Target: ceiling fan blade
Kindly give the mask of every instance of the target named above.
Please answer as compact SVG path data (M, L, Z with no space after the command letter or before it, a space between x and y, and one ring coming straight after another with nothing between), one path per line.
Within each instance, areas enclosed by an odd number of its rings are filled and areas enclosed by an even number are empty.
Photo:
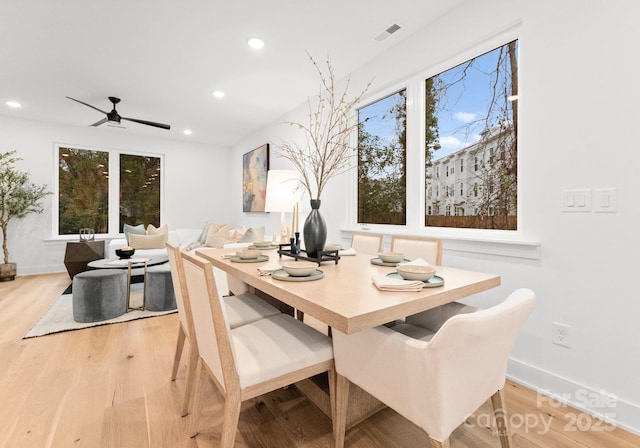
M107 118L104 118L95 123L91 125L89 125L95 127L100 125L108 121Z
M122 120L126 120L142 124L156 127L164 129L170 130L170 125L159 123L143 120L135 119L131 118L121 117Z
M106 115L108 113L96 107L79 100L66 96L66 98L77 102L93 109L102 113Z

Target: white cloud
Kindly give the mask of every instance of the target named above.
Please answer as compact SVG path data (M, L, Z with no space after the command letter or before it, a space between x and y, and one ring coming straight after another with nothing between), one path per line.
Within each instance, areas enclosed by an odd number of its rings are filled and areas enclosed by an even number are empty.
M469 123L475 120L477 116L477 114L469 112L458 112L454 114L454 118L465 123Z
M444 136L446 137L441 137L439 138L439 142L442 148L451 149L457 149L461 147L462 142L457 138L453 136Z

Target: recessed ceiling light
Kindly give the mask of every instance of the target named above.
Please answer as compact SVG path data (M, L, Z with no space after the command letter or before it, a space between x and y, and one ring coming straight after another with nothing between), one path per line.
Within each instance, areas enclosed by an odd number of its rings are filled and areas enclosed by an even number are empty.
M256 37L252 37L247 40L247 44L253 49L261 49L265 46L265 42L261 39Z
M214 90L213 92L212 90L212 95L217 98L223 98L225 95L226 94L222 91L218 90Z
M18 108L22 107L21 103L14 101L8 100L10 101L6 101L6 105L12 108Z
M191 135L192 133L193 132L189 129L184 129L183 132L185 135Z

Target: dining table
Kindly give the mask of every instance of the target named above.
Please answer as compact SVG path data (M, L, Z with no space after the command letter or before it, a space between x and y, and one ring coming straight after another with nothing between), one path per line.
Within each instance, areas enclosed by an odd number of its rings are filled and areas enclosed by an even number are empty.
M418 291L380 291L371 280L377 275L386 276L395 272L395 266L383 266L372 263L378 260L375 254L360 253L350 256L341 256L336 264L333 260L322 263L317 269L323 274L320 278L309 281L286 281L270 275L261 275L258 268L293 261L291 257L279 254L276 249L263 251L261 261L249 262L232 257L234 249L205 248L196 250L197 254L210 261L212 265L241 280L249 285L345 334L349 334L381 325L500 286L500 276L445 266L436 266L436 275L444 280L441 286L424 288Z
M383 266L375 254L358 253L350 256L340 256L337 262L329 260L320 264L317 269L322 272L307 279L283 279L287 276L274 275L283 264L295 260L289 256L279 254L277 249L263 250L258 261L242 260L235 256L236 249L200 248L195 253L211 262L213 266L248 284L250 288L288 305L296 310L298 317L307 315L327 326L329 335L332 328L350 334L381 325L390 324L407 316L473 295L501 285L499 275L466 270L445 266L436 266L436 275L442 279L441 286L425 287L417 291L381 291L373 284L373 277L393 275L396 270L395 265ZM350 428L384 408L385 405L356 385L351 385L349 393L349 402L346 427ZM322 378L307 380L295 384L296 388L331 419L332 412L326 375Z

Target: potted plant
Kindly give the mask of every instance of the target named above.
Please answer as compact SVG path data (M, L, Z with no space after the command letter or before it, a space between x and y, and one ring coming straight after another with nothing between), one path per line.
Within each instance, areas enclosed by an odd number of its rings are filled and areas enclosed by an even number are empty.
M303 233L307 254L315 258L318 250L323 250L326 239L326 224L318 212L321 194L331 178L343 173L352 167L351 159L355 156L353 142L356 141L353 134L358 129L358 122L355 116L355 106L370 86L370 81L360 94L352 99L348 98L350 79L346 81L344 88L341 92L337 90L334 71L329 61L327 61L327 75L324 74L314 59L308 55L320 77L320 90L314 103L308 99L308 123L294 122L286 122L301 131L305 139L301 142L283 142L279 145L280 155L291 162L301 175L301 181L310 196L312 209L304 224Z
M46 185L39 186L29 182L29 174L20 171L15 167L15 163L22 159L15 156L16 150L0 154L0 228L2 232L4 263L0 265L0 281L9 281L15 279L17 268L16 263L9 263L8 240L7 230L9 221L14 218L22 218L32 213L40 213L44 210L40 204L41 199L51 193L46 190Z

